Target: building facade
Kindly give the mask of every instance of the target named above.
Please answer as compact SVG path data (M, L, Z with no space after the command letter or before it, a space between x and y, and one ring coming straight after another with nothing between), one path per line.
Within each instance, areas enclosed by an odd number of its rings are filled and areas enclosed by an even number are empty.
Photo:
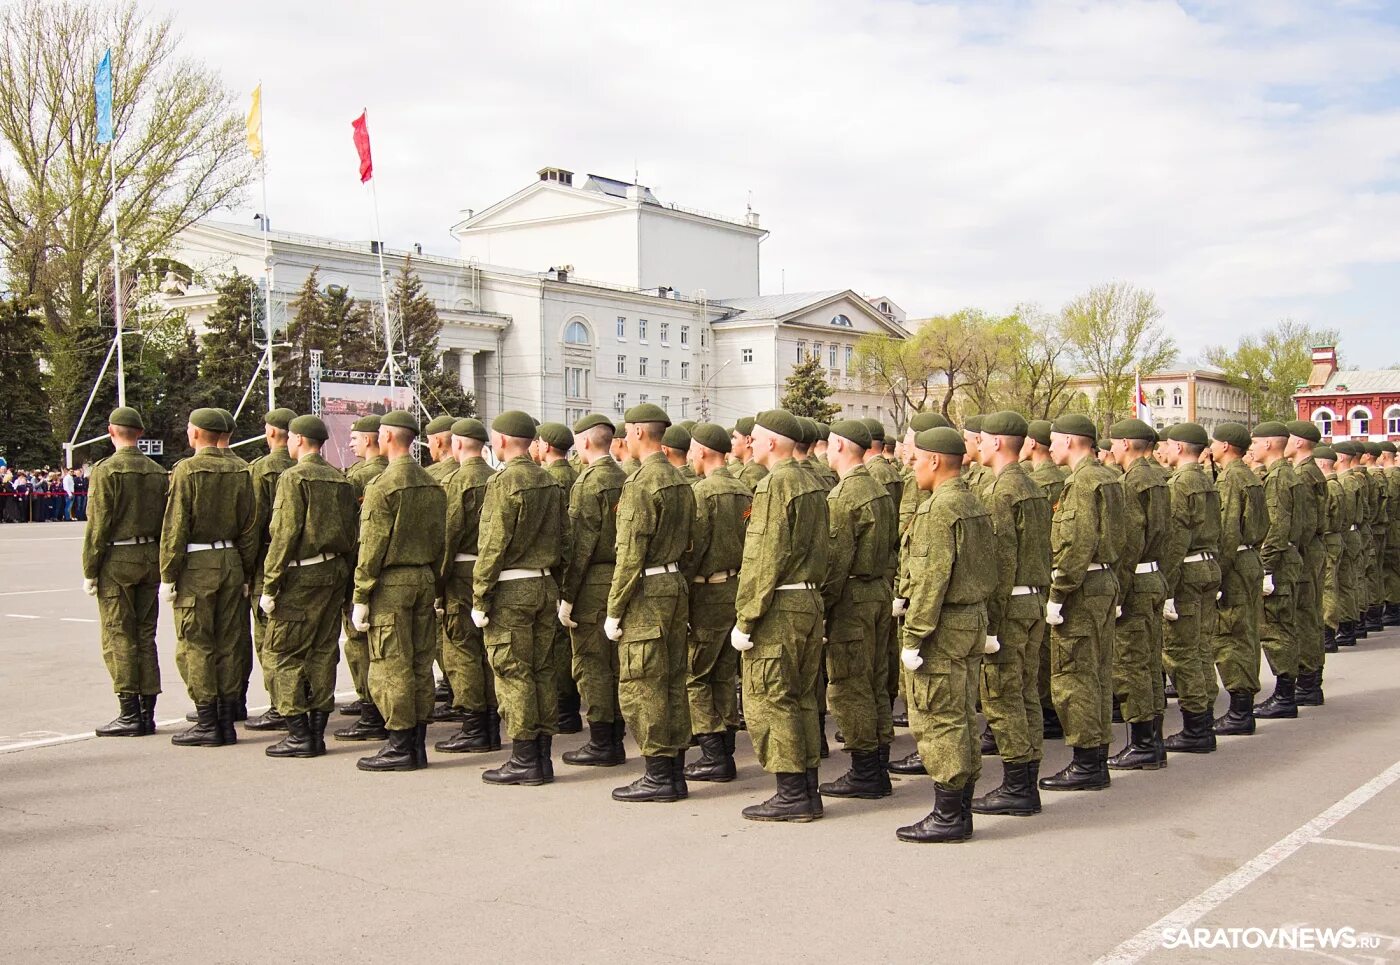
M1381 441L1400 441L1400 370L1341 370L1335 346L1320 346L1312 350L1312 369L1307 383L1294 396L1298 417L1316 423L1324 438L1330 441L1356 440Z
M1196 422L1209 432L1222 422L1236 422L1248 424L1252 421L1247 394L1241 389L1230 384L1221 371L1208 368L1193 368L1152 373L1141 377L1141 386L1148 405L1151 409L1154 428L1161 430L1183 422ZM1101 390L1101 385L1094 376L1079 376L1069 382L1071 391L1082 393L1093 403Z

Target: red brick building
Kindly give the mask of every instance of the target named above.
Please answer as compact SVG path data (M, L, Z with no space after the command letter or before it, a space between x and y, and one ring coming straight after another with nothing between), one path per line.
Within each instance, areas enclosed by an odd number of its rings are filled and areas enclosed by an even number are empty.
M1357 439L1400 441L1400 370L1339 370L1335 346L1319 346L1312 350L1313 367L1307 383L1294 395L1299 418L1315 422L1325 438L1330 441Z

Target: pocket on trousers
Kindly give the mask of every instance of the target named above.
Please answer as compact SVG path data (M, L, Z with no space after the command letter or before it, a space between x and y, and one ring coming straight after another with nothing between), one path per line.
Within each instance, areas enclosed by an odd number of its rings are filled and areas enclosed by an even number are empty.
M1052 640L1051 665L1051 674L1062 674L1074 672L1077 668L1077 662L1081 657L1084 649L1087 645L1088 637L1057 637Z
M514 652L513 646L516 633L529 631L516 630L508 626L499 626L494 621L483 628L483 640L490 666L497 675L505 679L515 679L522 676L521 665Z
M392 611L385 613L371 613L368 635L369 647L371 659L382 660L387 657L391 641L393 637L397 614Z
M909 675L907 682L908 695L914 706L921 713L927 715L939 710L947 710L952 708L943 705L949 703L946 699L950 689L949 676L946 670L927 672L922 666L920 670Z
M623 640L619 643L619 682L652 679L660 675L660 652L662 630L661 626L642 626L633 628L624 628Z
M826 651L827 676L830 683L837 683L851 677L855 674L858 662L857 641L844 641L840 642L829 642Z

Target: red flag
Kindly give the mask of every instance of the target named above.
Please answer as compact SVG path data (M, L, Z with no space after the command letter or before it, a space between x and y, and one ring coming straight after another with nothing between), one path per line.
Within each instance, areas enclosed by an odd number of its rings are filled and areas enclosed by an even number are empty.
M360 175L362 183L369 181L372 177L373 169L369 137L367 126L366 112L362 112L359 118L355 119L352 123L354 143L358 153L360 162Z

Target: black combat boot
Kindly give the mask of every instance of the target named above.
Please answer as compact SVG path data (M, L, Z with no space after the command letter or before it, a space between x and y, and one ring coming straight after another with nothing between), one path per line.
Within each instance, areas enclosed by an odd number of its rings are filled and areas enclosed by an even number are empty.
M195 726L184 731L174 734L171 739L172 744L179 746L223 746L224 740L218 717L218 700L213 700L196 704L197 722Z
M434 705L431 715L432 722L456 722L465 720L466 712L450 703L446 702L439 702Z
M627 760L624 743L626 728L625 722L619 711L614 721L613 728L613 744L614 752L619 764Z
M890 744L880 744L877 751L877 763L882 789L886 796L892 793L892 782L889 775L890 751Z
M498 707L494 706L488 708L486 722L486 733L489 750L494 751L502 750L503 746L501 735L501 719Z
M1254 706L1253 713L1257 719L1290 719L1298 717L1297 705L1295 699L1295 679L1292 675L1280 674L1276 679L1276 687L1272 697Z
M1354 633L1353 631L1354 639L1361 640L1368 638L1368 624L1364 607L1357 615L1353 623Z
M961 816L967 838L973 837L973 815L972 804L975 792L975 784L970 779L960 791L960 802Z
M615 756L613 741L614 723L589 721L589 740L575 750L565 752L562 756L564 763L575 766L614 766L623 762Z
M410 771L418 768L415 741L415 728L409 728L397 730L390 729L384 747L375 755L359 759L356 768L367 771Z
M536 737L537 752L540 770L548 783L553 781L555 777L552 756L552 735L540 734Z
M897 829L896 835L899 840L916 843L951 843L965 841L970 835L970 821L964 821L962 807L962 790L944 789L941 785L935 784L935 802L933 810L923 819L915 824Z
M820 744L819 755L820 759L828 759L830 754L826 731L826 719L827 715L824 713L818 713L819 724Z
M1369 632L1378 633L1384 630L1385 626L1383 622L1383 605L1373 605L1367 608L1366 614L1367 628Z
M361 715L364 702L357 698L349 703L338 708L338 713L343 716L357 717Z
M892 791L886 786L878 751L851 750L851 768L835 781L820 785L820 793L840 798L878 799L889 795Z
M1161 759L1163 767L1167 766L1168 761L1167 759L1165 743L1163 735L1164 721L1164 715L1159 713L1153 717L1153 734L1154 744Z
M1356 645L1356 639L1355 626L1352 621L1340 621L1336 636L1336 642L1338 647L1351 647Z
M286 719L273 707L269 707L266 711L256 717L249 719L245 725L245 729L257 731L285 731L289 729Z
M139 699L144 733L148 735L154 735L156 731L155 709L158 695L154 694L140 695Z
M327 753L325 741L325 731L331 714L327 711L313 711L309 712L308 719L310 732L315 744L315 756L321 756Z
M1325 702L1321 685L1322 671L1300 671L1297 676L1295 686L1295 705L1300 706L1323 706Z
M435 680L434 689L434 699L435 703L447 703L450 705L453 701L453 693L449 677L445 676Z
M426 768L429 764L426 742L427 731L429 726L428 722L420 722L414 727L415 741L414 748L416 763L419 768Z
M1253 695L1245 691L1230 691L1230 706L1226 716L1216 721L1213 728L1216 736L1243 736L1254 735L1256 728L1254 712Z
M1063 740L1064 736L1063 726L1053 706L1042 706L1043 718L1042 732L1044 740L1054 741Z
M228 718L234 722L244 722L248 720L247 703L247 694L248 684L245 682L241 691L237 696L225 698L228 709Z
M265 748L265 755L271 757L311 758L317 756L315 741L311 731L308 715L301 714L291 717L282 717L288 736L280 741Z
M667 803L679 800L672 779L673 756L649 756L644 758L646 768L644 774L629 785L612 790L612 799L623 802L646 802Z
M1182 710L1183 729L1178 733L1166 739L1165 746L1168 751L1176 753L1190 753L1201 754L1214 752L1217 748L1216 733L1213 727L1213 715L1209 710L1198 713Z
M888 763L886 769L891 773L906 775L922 774L926 773L923 763L916 748L913 752L903 758Z
M1028 766L1028 772L1029 790L1035 801L1035 808L1038 814L1041 808L1041 800L1039 792L1039 774L1041 761L1032 761Z
M727 747L726 734L721 733L697 734L702 754L700 759L684 768L687 779L705 782L724 783L734 780L737 775L737 770L732 756Z
M997 756L999 751L996 739L989 725L984 728L981 735L980 746L980 752L982 756Z
M1324 627L1323 644L1324 653L1338 653L1337 631L1330 627Z
M907 710L903 712L892 712L892 726L902 728L909 728L909 723Z
M372 701L363 701L360 718L351 726L334 731L333 738L339 741L369 741L386 740L388 736L383 716Z
M1387 627L1400 626L1400 603L1388 603L1384 605L1382 620L1383 624Z
M1117 724L1121 724L1126 722L1122 715L1121 703L1120 698L1116 695L1112 695L1112 704L1111 723Z
M133 693L118 693L119 715L109 723L94 730L97 737L138 737L147 734L142 713L140 696Z
M216 710L222 738L225 745L235 745L238 739L235 727L236 716L241 705L244 709L244 718L246 721L246 702L241 702L239 697L231 697L227 698L220 698L216 703Z
M1112 769L1123 770L1152 770L1159 769L1165 765L1165 753L1158 754L1152 721L1130 722L1130 738L1120 752L1108 759L1107 766Z
M682 750L672 757L672 784L678 800L684 800L688 798L688 787L685 774L686 766L685 762L686 750Z
M824 804L821 794L818 768L808 768L804 774L807 793L808 798L812 808L813 815L818 818L824 816Z
M482 753L491 751L486 733L486 721L487 713L483 711L466 711L460 730L449 737L434 744L434 749L443 753Z
M482 779L487 783L502 785L515 785L536 786L551 782L544 771L539 758L539 744L535 738L522 738L512 742L511 757L503 766L483 772Z
M1030 816L1040 812L1041 806L1031 778L1032 765L1028 763L1021 764L1003 763L1003 783L990 792L972 800L970 807L974 813L1019 816Z
M777 792L765 802L744 808L741 814L747 820L773 822L782 821L804 823L815 820L818 816L814 809L814 805L808 794L806 772L776 774Z
M1164 672L1163 674L1164 690L1164 697L1167 699L1176 699L1179 695L1175 687L1174 682L1170 675Z
M559 695L557 709L557 729L560 734L573 734L580 733L583 729L583 723L580 712L581 702L580 695L575 691L570 693L563 693Z
M1107 788L1110 782L1107 775L1106 764L1101 771L1097 747L1072 747L1072 760L1069 765L1056 774L1039 780L1038 785L1041 790L1062 791L1097 790Z

